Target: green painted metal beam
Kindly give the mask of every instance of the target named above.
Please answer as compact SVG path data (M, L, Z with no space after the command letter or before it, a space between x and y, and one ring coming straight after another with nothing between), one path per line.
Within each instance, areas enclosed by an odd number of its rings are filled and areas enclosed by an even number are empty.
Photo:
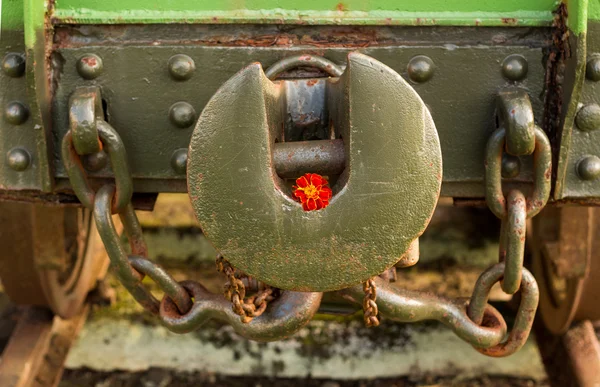
M427 0L421 1L367 0L306 0L301 2L281 0L255 0L237 1L217 0L213 1L183 0L152 0L148 1L130 0L56 0L53 18L60 23L94 24L153 23L259 23L304 24L405 25L524 26L537 26L550 25L553 19L552 11L558 6L556 0Z

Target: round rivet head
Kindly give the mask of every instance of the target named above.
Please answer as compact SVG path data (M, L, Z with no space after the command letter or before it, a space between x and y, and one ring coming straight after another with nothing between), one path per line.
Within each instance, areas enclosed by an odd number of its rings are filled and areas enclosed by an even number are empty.
M193 74L195 70L195 63L192 58L186 55L182 54L178 54L171 57L168 62L168 66L169 72L172 78L176 80L186 80L190 78Z
M7 153L7 163L11 169L20 172L26 170L30 166L31 160L30 154L24 149L20 148L14 148Z
M576 116L575 122L578 129L584 131L592 131L597 130L600 126L600 106L596 104L590 104L582 107L578 112Z
M414 82L420 83L428 81L433 76L434 70L434 64L432 60L426 56L420 55L412 58L407 66L407 70L409 78Z
M528 68L528 63L526 59L522 56L517 54L513 54L505 58L502 64L502 72L504 77L510 80L514 81L518 81L523 79L527 76Z
M587 79L595 82L600 81L600 56L597 55L592 57L587 61L586 66L586 77Z
M9 76L15 78L21 77L25 72L25 58L23 55L16 53L8 53L4 58L2 64L2 68L5 73Z
M77 63L77 70L79 74L82 78L90 80L98 77L102 73L103 69L103 64L102 59L98 56L94 54L87 54L81 57Z
M578 161L577 166L577 173L581 179L589 181L597 179L600 175L600 158L596 156L586 156Z
M503 154L501 165L501 173L503 178L514 178L518 176L520 172L521 165L520 160L518 157L506 154Z
M185 174L187 169L187 158L188 158L187 154L188 150L183 148L175 151L171 158L171 166L176 173L181 174Z
M108 156L105 151L101 151L93 154L86 155L82 158L82 162L85 169L91 172L96 172L101 170L107 165L108 161Z
M169 118L172 123L176 126L180 128L186 128L191 126L195 123L196 119L196 113L193 107L189 103L185 102L177 102L170 107L169 114Z
M13 101L8 104L5 109L4 113L6 121L14 125L19 125L24 123L28 119L29 113L28 109L22 103L17 101Z

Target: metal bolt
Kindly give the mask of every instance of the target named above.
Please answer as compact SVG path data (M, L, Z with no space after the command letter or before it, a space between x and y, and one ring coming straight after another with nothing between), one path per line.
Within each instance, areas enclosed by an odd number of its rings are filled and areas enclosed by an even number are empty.
M432 60L428 57L423 55L419 55L412 58L409 62L407 69L408 75L411 80L415 82L420 83L428 81L433 76L434 70L434 64Z
M518 176L520 172L521 164L520 160L518 157L506 154L503 154L502 158L501 167L501 173L503 178L514 178Z
M600 177L600 158L596 156L585 156L579 160L576 167L577 169L577 173L581 179L591 181L589 180L594 180Z
M83 165L85 169L92 172L96 172L101 170L107 165L108 161L108 155L103 150L99 152L87 155L82 158Z
M190 78L193 74L195 70L195 64L192 58L186 55L182 54L178 54L171 57L168 62L168 66L169 72L172 78L176 80L186 80Z
M196 120L196 113L193 107L189 103L185 102L177 102L172 105L169 111L169 118L174 125L181 128L186 128L194 124Z
M600 56L598 55L594 55L596 56L593 56L587 61L586 66L586 77L587 79L595 82L600 81Z
M5 73L9 76L15 78L21 77L25 72L25 58L23 55L16 53L8 53L4 58L2 64L2 68Z
M585 131L590 131L597 130L600 126L600 106L596 104L590 104L582 107L577 113L575 121L576 125L580 130Z
M188 159L187 152L188 150L184 148L176 150L172 155L171 160L171 167L179 174L185 174L187 169L187 157Z
M513 54L506 57L502 64L502 72L505 78L514 81L518 81L523 79L526 77L528 70L528 63L526 59L521 55L517 54Z
M18 125L22 124L27 120L29 116L29 112L27 108L22 103L17 101L13 101L8 104L5 109L4 113L6 121L14 125Z
M103 64L102 59L98 56L94 54L87 54L80 58L77 64L77 70L79 74L82 78L90 80L98 77L102 73L103 69Z
M29 153L25 149L19 148L15 148L10 150L7 154L7 158L6 159L9 167L16 171L20 172L26 170L29 166L31 162L31 158Z

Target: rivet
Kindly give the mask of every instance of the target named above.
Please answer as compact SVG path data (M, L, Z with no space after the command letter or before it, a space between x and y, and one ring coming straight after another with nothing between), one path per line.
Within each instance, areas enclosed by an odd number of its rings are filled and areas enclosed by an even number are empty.
M177 102L172 105L169 111L169 118L174 125L181 128L185 128L189 127L195 123L196 119L196 113L193 107L189 103L185 102Z
M15 78L21 77L25 72L25 58L23 55L16 53L8 53L4 58L2 64L2 68L5 73L9 76Z
M18 125L22 124L28 120L29 114L28 108L20 102L16 101L8 103L5 109L4 113L6 121L14 125Z
M502 158L501 167L501 173L503 178L514 178L518 176L520 172L521 165L520 160L518 157L506 154L503 154Z
M187 149L183 148L177 150L173 152L171 159L171 167L179 174L185 174L187 169Z
M587 79L595 82L600 81L600 56L596 55L594 55L587 61L586 66L586 77Z
M168 62L168 66L169 72L172 78L176 80L186 80L190 78L193 74L195 70L195 64L193 59L186 55L182 54L178 54L171 57Z
M26 170L29 166L31 162L31 158L29 153L25 149L19 148L15 148L10 150L7 154L7 162L10 167L14 170L20 172Z
M423 55L419 55L412 58L409 62L407 69L408 75L411 80L415 82L420 83L428 81L433 76L434 70L434 64L432 60L428 57Z
M526 77L528 70L528 63L526 59L521 55L517 54L513 54L506 57L502 64L502 72L505 78L514 81L518 81L523 79Z
M83 165L85 169L91 172L96 172L101 170L107 165L108 161L108 155L103 150L99 152L87 155L82 158Z
M84 78L89 80L94 79L100 75L103 70L103 66L102 59L98 56L94 54L87 54L81 57L77 63L77 70L80 76Z
M582 107L578 112L576 116L575 122L578 129L586 132L591 131L597 130L600 126L600 106L596 104L590 104Z
M581 179L589 181L597 179L600 175L600 158L596 156L585 156L578 161L577 166L577 173Z

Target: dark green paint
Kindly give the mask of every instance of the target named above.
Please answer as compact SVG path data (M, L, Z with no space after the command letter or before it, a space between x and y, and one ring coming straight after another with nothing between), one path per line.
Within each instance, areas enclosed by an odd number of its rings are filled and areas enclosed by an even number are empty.
M435 207L440 192L442 167L439 140L429 112L412 87L390 68L365 55L352 53L348 56L346 69L341 78L329 81L326 102L336 138L344 138L346 167L333 189L335 194L328 207L319 211L306 212L292 197L292 193L275 174L271 148L280 135L284 120L285 84L270 82L258 63L248 66L226 82L208 103L199 119L190 143L187 177L192 205L203 230L219 252L235 267L264 282L279 288L300 291L322 291L339 289L362 282L395 264L407 250L412 241L423 232Z
M59 50L64 62L54 101L54 125L57 138L63 137L68 120L66 116L68 97L77 86L94 83L102 88L109 120L122 137L129 155L131 169L137 191L186 191L184 177L171 168L171 156L176 149L187 148L192 128L178 129L169 120L169 109L174 102L183 101L190 103L196 112L200 112L208 100L225 81L246 65L259 60L266 68L283 57L299 54L320 54L339 64L344 64L347 53L358 50L384 63L408 79L407 65L414 56L425 54L436 64L435 74L429 81L413 86L431 110L438 131L445 160L442 195L461 197L482 197L484 193L483 179L484 169L482 162L487 139L495 127L495 100L498 90L506 84L501 64L508 55L519 53L530 63L527 77L517 84L530 94L535 117L542 117L541 95L544 81L544 69L541 46L547 38L546 30L528 31L517 29L485 29L474 35L469 29L435 28L437 36L443 36L443 44L423 45L423 35L434 30L425 28L398 28L360 29L351 32L376 37L380 43L374 47L356 48L308 46L302 47L258 47L206 46L211 38L234 33L247 36L250 42L270 41L282 31L271 26L235 27L235 32L226 26L215 26L210 28L189 26L188 39L207 43L191 46L150 45L158 34L170 40L180 39L177 27L130 27L120 31L91 28L85 38L75 30L73 34L76 38L89 40L85 48L67 48ZM104 62L105 72L93 81L84 81L76 71L77 59L88 52L96 52ZM188 81L175 81L170 74L168 65L170 57L183 52L195 61L196 70ZM331 27L299 27L285 31L291 37L320 36L336 40L342 32ZM522 171L514 182L531 181L531 162L524 158ZM110 38L120 47L99 46L99 39ZM97 177L111 177L110 169L104 169L91 175ZM57 176L62 178L66 176L60 163L55 163ZM501 46L493 43L501 35L504 42Z

